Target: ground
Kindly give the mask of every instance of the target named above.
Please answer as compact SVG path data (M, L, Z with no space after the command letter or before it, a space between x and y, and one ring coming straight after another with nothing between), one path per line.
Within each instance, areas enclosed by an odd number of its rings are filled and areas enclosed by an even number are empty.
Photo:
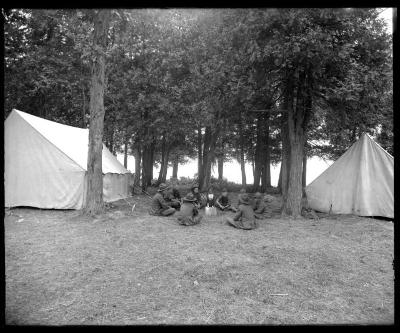
M279 198L270 204L273 214L272 218L259 221L259 228L255 230L238 230L224 224L224 215L204 220L199 225L187 227L178 225L174 216L166 218L148 216L146 210L149 199L145 196L133 196L128 203L136 202L133 213L125 201L118 202L105 214L97 218L82 217L78 211L60 211L19 208L5 211L6 324L76 325L95 324L121 325L132 324L367 324L393 324L394 315L393 222L352 216L328 216L318 219L282 219L278 214Z

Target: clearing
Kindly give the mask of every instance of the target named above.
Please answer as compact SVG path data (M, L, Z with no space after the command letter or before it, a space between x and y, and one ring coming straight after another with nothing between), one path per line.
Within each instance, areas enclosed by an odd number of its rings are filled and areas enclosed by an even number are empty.
M235 229L224 224L222 215L202 221L199 225L188 227L177 225L174 216L165 218L148 216L146 212L147 196L136 196L128 200L137 204L133 214L124 200L117 202L107 213L96 219L83 217L76 211L60 211L19 208L7 210L5 216L6 324L72 325L91 324L119 325L140 324L367 324L394 324L393 222L353 216L327 216L318 220L306 219L293 220L280 218L278 214L279 196L272 204L273 217L259 222L259 229L247 231Z

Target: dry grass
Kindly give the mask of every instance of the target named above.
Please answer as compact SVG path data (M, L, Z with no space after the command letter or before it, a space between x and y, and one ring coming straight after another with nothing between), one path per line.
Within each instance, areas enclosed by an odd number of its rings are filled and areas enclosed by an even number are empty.
M389 324L394 322L394 294L392 262L393 246L393 226L392 222L350 216L323 218L319 220L283 220L276 215L270 219L261 221L258 229L249 231L235 229L223 224L223 216L203 221L200 225L189 227L177 225L174 217L162 218L146 215L147 197L137 196L132 200L137 203L135 211L130 215L128 205L122 201L106 214L96 219L83 218L77 211L50 211L21 208L10 211L5 217L6 324L40 324L44 325L89 324L123 325L128 324L339 324ZM278 201L272 205L277 212Z

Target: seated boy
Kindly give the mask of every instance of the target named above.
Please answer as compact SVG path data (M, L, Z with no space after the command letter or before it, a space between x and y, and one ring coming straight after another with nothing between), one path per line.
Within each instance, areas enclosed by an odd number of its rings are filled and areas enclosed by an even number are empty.
M212 189L212 187L210 187L207 194L206 199L207 197L206 206L209 207L214 207L215 203L215 199L216 199Z
M167 184L162 183L156 193L152 200L151 206L149 212L150 215L164 216L168 216L174 214L176 210L169 205L165 200L165 192L168 188Z
M221 210L223 211L227 211L229 210L235 212L237 212L237 209L231 205L228 196L228 192L226 188L223 188L223 189L220 196L219 196L215 202L215 206Z
M197 184L193 184L191 188L191 191L195 199L195 204L198 209L205 207L205 203L199 191L199 185Z
M183 199L183 204L182 204L180 212L178 214L177 220L179 224L188 226L190 225L194 225L200 223L202 216L200 216L197 208L194 203L196 199L194 198L193 194L189 192Z
M240 191L240 193L238 195L238 205L236 206L239 206L242 202L242 200L241 199L243 194L246 193L246 189L244 188L243 187Z
M172 186L169 192L167 197L165 199L171 207L176 208L178 211L181 205L181 197L179 191L176 186L176 184L172 184Z
M254 213L254 211L251 205L250 206L250 201L247 193L246 193L242 195L242 202L239 206L239 210L238 211L233 218L231 217L227 217L226 219L227 223L234 227L242 229L249 230L256 228L256 223Z
M261 193L260 192L256 192L254 196L255 198L253 206L254 211L256 219L261 219L265 218L264 213L266 213L267 208Z

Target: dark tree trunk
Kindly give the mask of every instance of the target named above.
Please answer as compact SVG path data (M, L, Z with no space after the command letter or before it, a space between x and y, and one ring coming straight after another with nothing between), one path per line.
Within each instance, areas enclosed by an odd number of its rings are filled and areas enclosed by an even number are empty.
M240 113L239 127L240 145L240 157L241 173L242 185L244 188L247 184L246 174L245 169L245 163L244 144L243 125L241 115Z
M175 179L179 178L177 177L178 171L179 161L178 163L178 158L177 156L175 160L174 158L173 165L172 178Z
M307 165L307 156L304 150L303 155L303 159L302 163L303 167L302 172L302 181L303 195L304 197L304 190L306 186L306 181Z
M302 180L303 158L304 148L306 133L306 128L311 111L312 105L311 87L309 80L311 80L310 73L308 77L305 71L302 71L299 76L296 104L295 108L289 106L288 111L288 132L290 147L290 165L288 185L287 198L283 205L283 213L295 217L299 217L301 214L301 205L303 192L302 189Z
M112 127L110 130L109 146L108 148L113 155L115 155L114 150L114 135Z
M282 189L281 191L282 185L282 163L281 163L279 175L277 187L280 193L282 193Z
M142 159L142 186L143 190L146 190L148 186L150 186L153 178L153 174L154 154L154 144L152 141L151 143L147 143L143 148Z
M260 114L257 120L256 144L255 153L255 164L254 175L253 190L255 191L259 191L260 187L260 183L262 170L263 163L262 158L262 145L263 137L262 133L263 129L262 130L263 125L262 114Z
M223 155L218 158L218 180L222 181L223 179L223 163L224 157Z
M162 138L161 155L161 162L158 180L157 181L157 186L161 183L165 181L163 181L164 173L164 169L167 167L166 164L167 147L166 140L164 134Z
M153 140L150 145L149 162L149 179L148 185L151 185L151 181L152 181L154 177L153 174L154 159L155 147L155 140L153 136Z
M262 183L261 192L265 192L267 188L271 186L270 162L270 149L269 128L269 119L270 117L268 112L266 116L264 127L264 138L262 150L264 159L263 160L262 176L261 181L262 179Z
M291 155L289 138L288 129L288 109L293 107L293 82L289 79L287 81L285 95L284 93L283 108L281 118L281 127L282 149L281 174L281 189L282 199L283 203L286 202L288 189L290 164L290 155Z
M203 180L203 151L202 147L203 143L202 137L201 126L199 126L198 129L197 143L198 155L198 183L201 184L202 184Z
M139 145L135 148L134 152L135 162L135 177L134 184L135 186L139 186L140 185L141 167L141 163L142 155L141 148Z
M98 10L94 18L94 31L93 44L95 51L93 53L93 61L91 67L90 106L89 104L90 114L89 139L88 159L87 164L87 188L85 210L85 214L94 215L102 212L104 207L103 200L103 185L102 162L102 158L104 119L105 110L104 105L105 71L105 54L107 43L107 36L111 14L111 10Z
M125 138L124 155L124 167L127 168L128 158L128 149L129 141L129 137L127 137Z
M203 157L203 182L199 183L200 189L208 189L211 177L211 164L215 157L216 144L220 128L218 126L213 130L211 126L207 126L206 129L204 138Z
M82 115L82 128L86 128L86 99L85 92L85 88L82 84L82 96L83 100Z

